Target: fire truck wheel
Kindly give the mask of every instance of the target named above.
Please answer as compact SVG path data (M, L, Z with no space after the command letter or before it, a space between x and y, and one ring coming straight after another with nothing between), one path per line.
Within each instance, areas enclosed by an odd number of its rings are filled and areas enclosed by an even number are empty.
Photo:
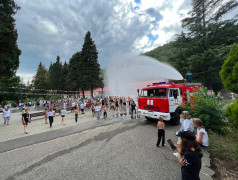
M172 124L177 125L181 124L180 123L180 115L182 111L182 109L181 108L177 108L174 113L171 119Z
M153 118L145 117L147 121L151 121L152 119Z

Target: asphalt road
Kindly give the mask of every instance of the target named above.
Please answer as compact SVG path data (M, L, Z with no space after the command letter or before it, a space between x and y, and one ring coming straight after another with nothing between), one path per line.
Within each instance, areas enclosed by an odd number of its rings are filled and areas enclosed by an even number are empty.
M157 133L156 123L151 123L143 120L125 121L115 121L114 123L95 125L84 129L86 130L77 131L70 126L67 130L68 134L61 130L55 130L59 137L55 139L49 137L45 138L51 134L49 134L39 141L37 135L31 136L31 142L27 146L11 148L0 153L0 179L20 179L35 180L42 179L46 180L51 179L69 180L74 179L114 179L123 179L127 180L140 179L144 179L148 180L152 179L171 180L181 179L180 174L180 167L170 147L156 147ZM166 139L170 138L175 141L176 137L174 134L178 127L166 123ZM25 143L29 140L22 138L15 140L17 144Z

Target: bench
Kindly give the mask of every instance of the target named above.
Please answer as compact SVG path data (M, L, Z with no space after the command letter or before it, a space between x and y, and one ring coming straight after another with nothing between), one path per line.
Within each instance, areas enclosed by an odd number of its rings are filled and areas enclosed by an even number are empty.
M35 117L41 116L45 116L45 112L43 111L44 112L40 112L32 113L30 114L30 118Z
M56 112L54 113L60 113L61 109L57 108L58 109L52 109Z
M66 107L66 111L72 111L70 112L74 111L75 107L71 107L73 106L69 107Z
M66 111L71 111L71 112L75 110L75 107L66 107ZM60 109L56 108L58 109L52 109L56 112L54 113L59 113L60 114L62 109L64 108L58 108Z

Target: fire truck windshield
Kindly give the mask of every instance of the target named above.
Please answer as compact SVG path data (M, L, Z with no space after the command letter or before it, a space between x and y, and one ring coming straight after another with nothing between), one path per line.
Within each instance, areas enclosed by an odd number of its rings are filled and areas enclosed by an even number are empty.
M141 97L153 97L162 98L166 98L167 96L167 89L165 88L157 88L155 89L146 89L142 90L141 95Z

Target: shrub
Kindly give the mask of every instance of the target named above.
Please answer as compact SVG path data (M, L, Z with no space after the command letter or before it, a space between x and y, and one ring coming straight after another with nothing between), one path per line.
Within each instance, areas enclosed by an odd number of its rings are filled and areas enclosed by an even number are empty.
M228 106L226 110L226 116L228 117L229 125L231 125L233 127L238 127L238 98L234 103Z
M37 101L44 100L44 97L41 97L37 98L36 102Z
M213 96L208 96L207 93L208 92L206 88L199 88L199 90L195 92L192 93L192 97L190 98L191 100L186 103L184 107L186 109L191 112L192 117L197 117L201 119L206 129L209 129L217 133L221 134L226 132L224 125L225 112L224 112L222 103Z
M4 99L1 104L2 107L4 107L7 103L6 99L5 101Z
M52 96L48 99L51 100L56 100L61 98L61 96Z
M27 97L26 99L22 101L26 102L34 102L34 99L28 98Z
M222 67L222 70L220 71L220 75L225 88L236 93L238 93L238 57L238 46L235 42L232 47L230 52Z

